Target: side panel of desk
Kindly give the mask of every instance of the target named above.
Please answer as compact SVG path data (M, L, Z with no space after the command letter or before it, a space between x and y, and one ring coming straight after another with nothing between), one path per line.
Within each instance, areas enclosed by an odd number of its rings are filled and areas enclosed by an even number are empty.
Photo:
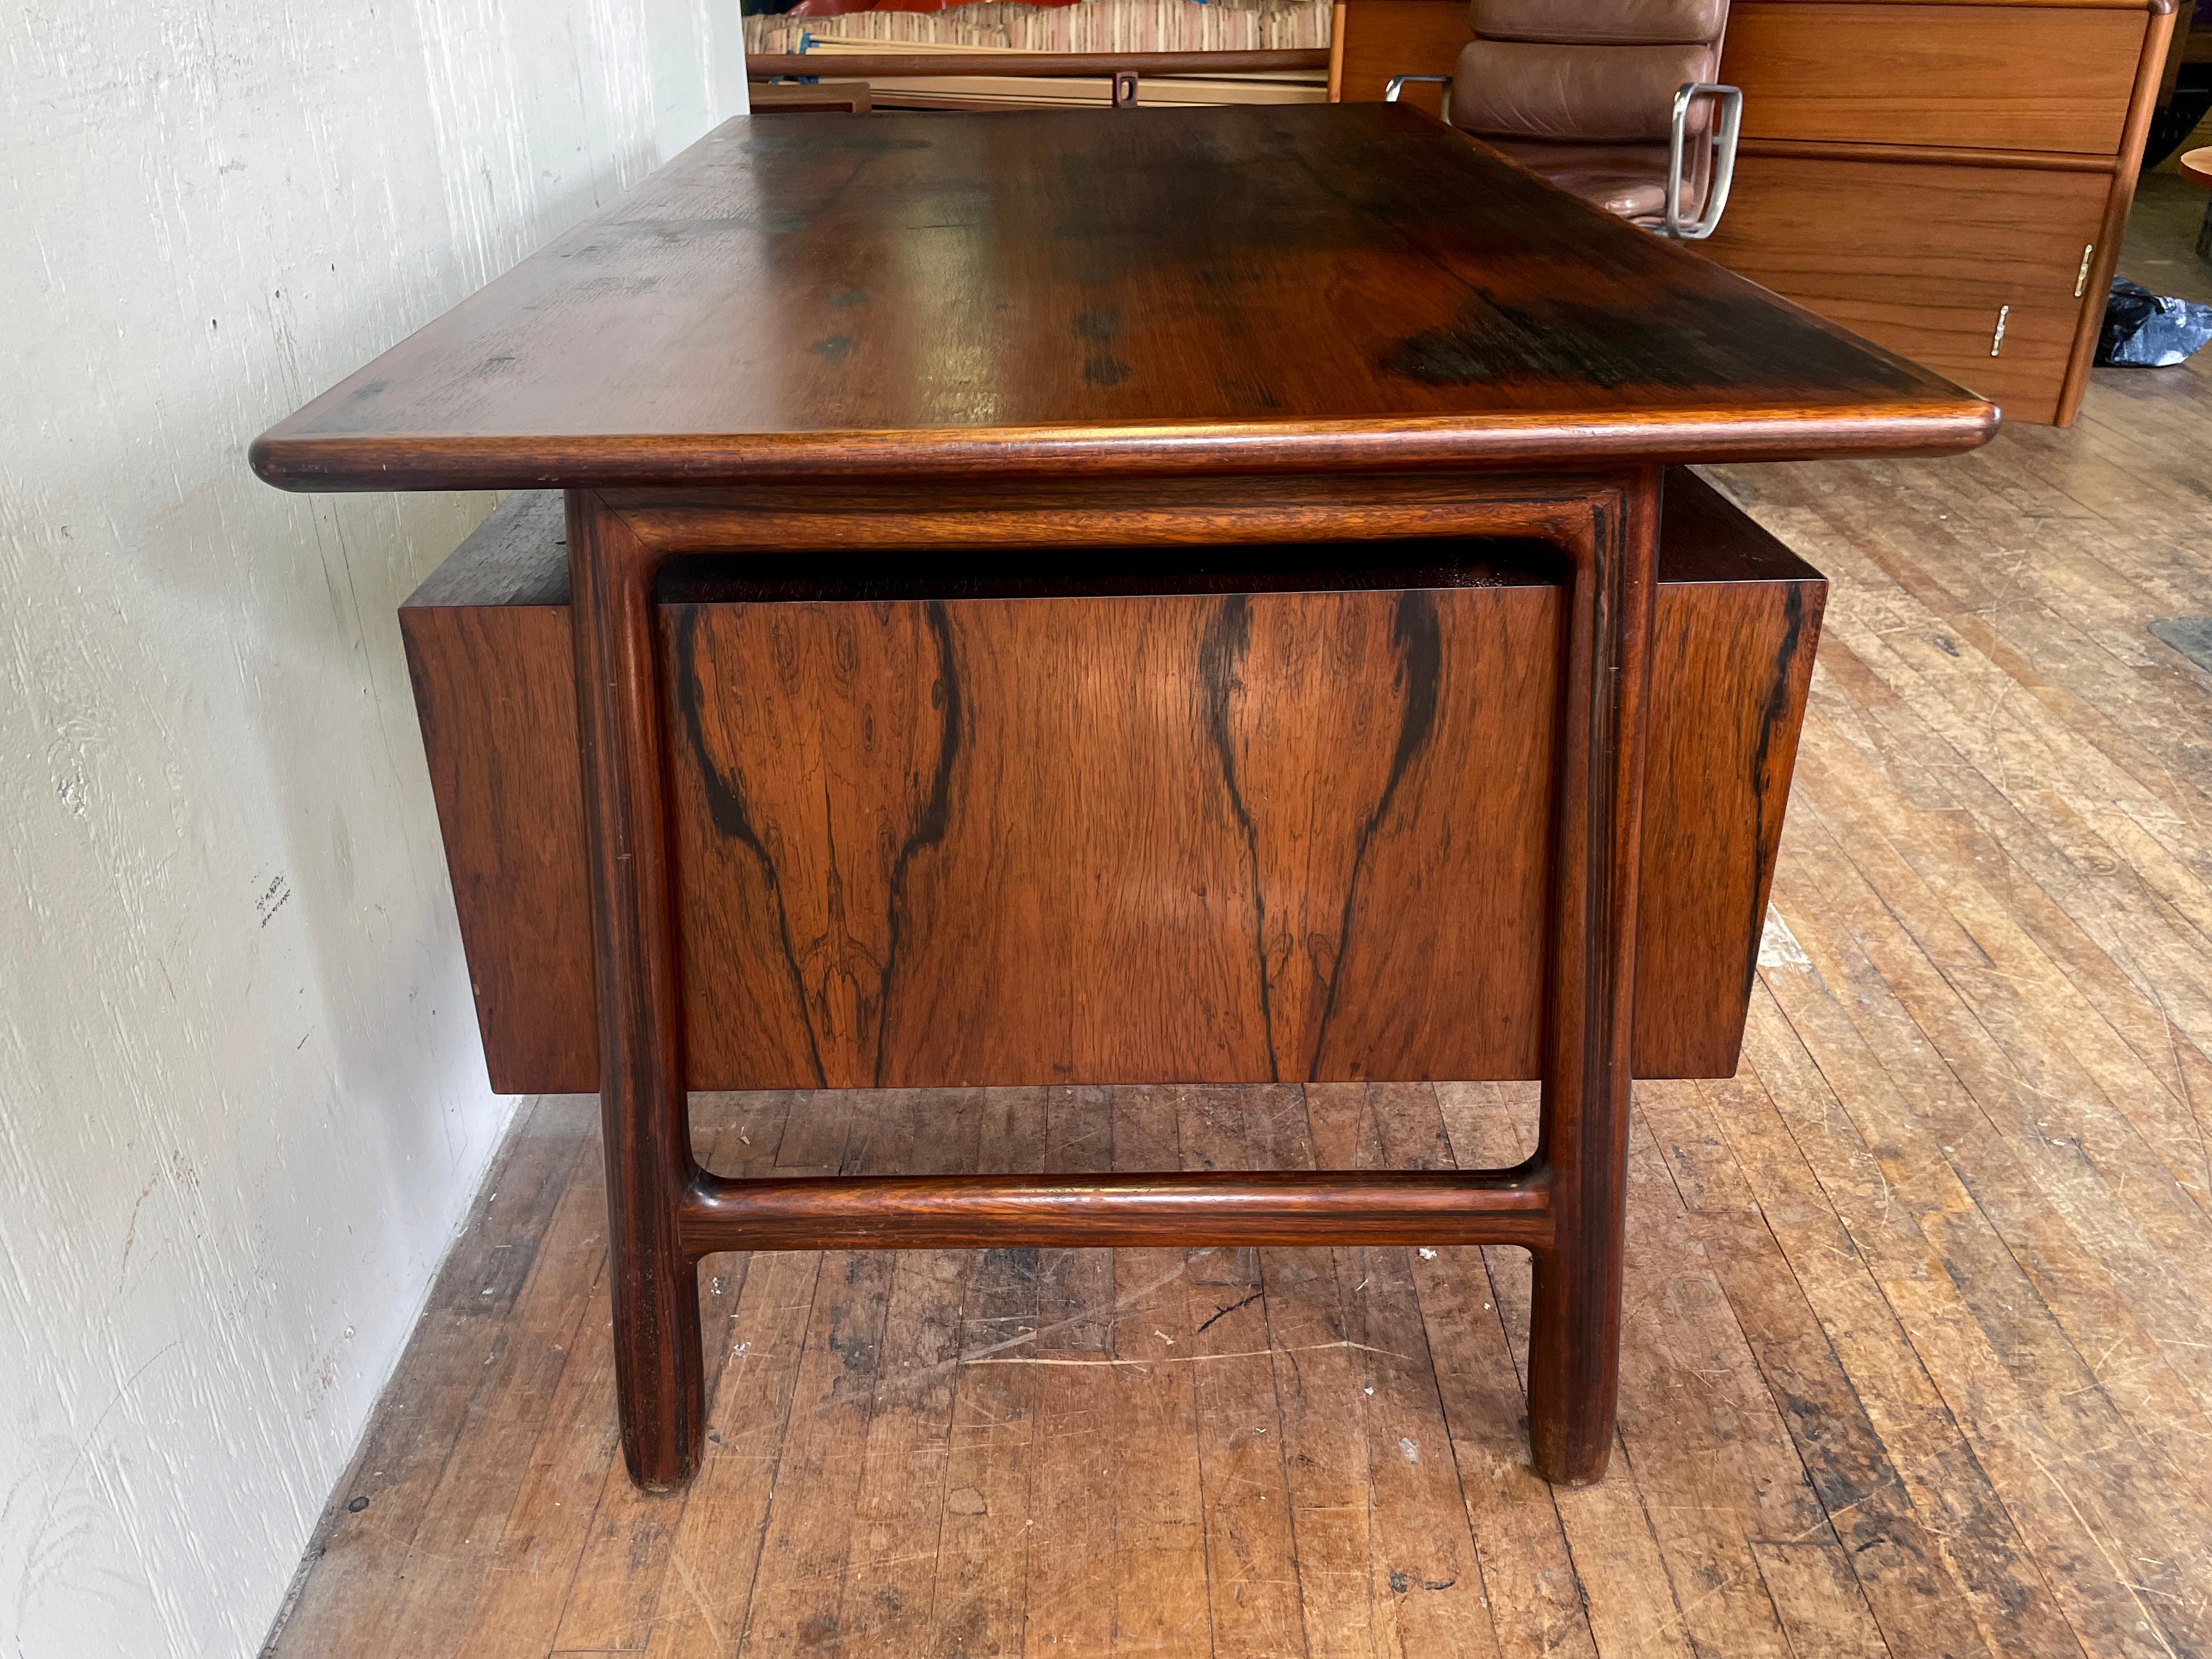
M2008 418L2069 423L2079 405L2173 18L2147 0L2082 0L2082 3L1918 3L1914 0L1735 0L1721 76L1746 92L1744 135L1732 204L1717 235L1701 250L1741 272L2001 403ZM1450 75L1468 28L1465 7L1447 0L1346 0L1337 7L1335 96L1349 100L1378 99L1392 74Z
M1064 601L852 606L670 605L665 643L680 756L672 787L684 875L695 1088L1053 1080L1061 1075L1193 1081L1320 1076L1534 1077L1544 833L1559 590L1525 580L1425 602L1373 592L1161 601L1106 614ZM517 497L401 613L491 1076L502 1091L574 1091L596 1086L591 957L558 514ZM1638 971L1637 1064L1642 1076L1726 1075L1733 1071L1826 586L1816 575L1686 474L1669 495L1674 550L1662 558ZM1041 736L1066 717L1015 672L1041 651L1073 649L1109 690L1058 743ZM1443 690L1418 721L1417 625L1439 629ZM1082 741L1098 746L1082 769L1024 758ZM1431 988L1400 1006L1368 988L1408 975ZM749 686L785 707L734 711L728 688ZM840 792L835 836L813 821L823 788ZM1035 845L1048 821L1097 842ZM1109 872L1110 894L1078 890L1076 872ZM947 695L962 699L955 741L946 744ZM964 678L949 693L939 666L956 656ZM1165 939L1188 969L1156 965Z

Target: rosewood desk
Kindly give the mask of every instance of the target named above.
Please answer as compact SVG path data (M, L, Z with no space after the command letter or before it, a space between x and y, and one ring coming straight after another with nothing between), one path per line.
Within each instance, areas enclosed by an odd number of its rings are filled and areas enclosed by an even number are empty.
M740 118L272 429L252 447L260 476L292 490L562 489L571 632L623 1437L633 1477L656 1486L689 1476L703 1430L696 1264L717 1250L924 1246L1468 1243L1525 1246L1535 1259L1529 1413L1536 1469L1575 1482L1603 1473L1613 1424L1644 763L1656 692L1773 733L1774 711L1744 710L1723 610L1697 612L1714 679L1653 686L1663 469L1688 462L1966 450L1994 429L1993 407L1702 260L1577 203L1409 108L1310 106ZM694 1161L686 1088L1510 1077L1542 1079L1538 1151L1501 1171L728 1180ZM1669 810L1696 835L1696 770Z

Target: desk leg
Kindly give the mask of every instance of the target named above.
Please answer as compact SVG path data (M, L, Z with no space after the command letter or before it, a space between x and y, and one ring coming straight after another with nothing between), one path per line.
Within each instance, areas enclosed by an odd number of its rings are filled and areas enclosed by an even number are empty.
M1587 533L1567 549L1574 561L1553 865L1545 1063L1538 1156L1553 1185L1553 1243L1535 1254L1528 1396L1533 1463L1551 1481L1583 1485L1601 1479L1610 1459L1618 1390L1635 933L1660 483L1651 471L1594 501Z
M623 1452L634 1480L648 1488L672 1487L687 1480L697 1463L705 1409L696 1263L685 1257L677 1236L677 1204L696 1173L690 1146L668 836L657 627L652 592L655 562L623 522L588 492L569 491L568 514L571 603L595 945L602 1108L610 1221L608 1259Z
M1660 483L1655 469L1524 500L1501 485L1494 533L1541 533L1559 541L1571 565L1551 886L1543 1095L1538 1154L1547 1236L1536 1248L1529 1406L1534 1467L1555 1482L1595 1481L1609 1461L1617 1396L1635 927ZM569 495L571 599L593 909L616 1358L624 1446L633 1479L651 1488L681 1484L696 1466L705 1414L696 1268L679 1230L688 1213L696 1249L732 1249L756 1232L772 1194L737 1191L700 1173L690 1151L657 624L652 590L658 555L594 493ZM1042 1215L1014 1209L943 1235L964 1244L1057 1236ZM962 1193L907 1194L912 1227L868 1226L858 1236L892 1247L942 1241L918 1231L929 1200L959 1206ZM1176 1203L1172 1233L1189 1243L1243 1235L1204 1203ZM783 1232L781 1248L814 1248L849 1237L823 1212ZM898 1200L873 1187L831 1195L832 1206L878 1212ZM1361 1218L1392 1237L1415 1231L1414 1218L1386 1211Z

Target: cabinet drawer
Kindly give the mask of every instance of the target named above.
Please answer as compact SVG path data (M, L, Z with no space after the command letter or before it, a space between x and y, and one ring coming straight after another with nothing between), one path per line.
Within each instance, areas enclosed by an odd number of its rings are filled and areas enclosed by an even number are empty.
M2111 180L2103 173L1744 155L1722 228L1704 248L1728 267L2000 403L2008 416L2041 422L2053 420L2083 300L2075 295L2086 250L2098 235ZM1996 356L1990 353L1999 308L2009 307Z
M2147 9L1969 4L1825 3L1819 0L1742 0L1731 13L1722 77L1745 91L1745 136L2112 155L2119 149L2130 94L2150 17Z

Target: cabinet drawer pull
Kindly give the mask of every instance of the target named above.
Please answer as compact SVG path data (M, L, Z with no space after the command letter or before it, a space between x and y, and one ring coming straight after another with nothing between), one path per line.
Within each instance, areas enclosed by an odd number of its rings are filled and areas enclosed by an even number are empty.
M1989 355L1993 358L1999 355L2003 339L2009 311L2009 305L2000 306L1996 319Z

